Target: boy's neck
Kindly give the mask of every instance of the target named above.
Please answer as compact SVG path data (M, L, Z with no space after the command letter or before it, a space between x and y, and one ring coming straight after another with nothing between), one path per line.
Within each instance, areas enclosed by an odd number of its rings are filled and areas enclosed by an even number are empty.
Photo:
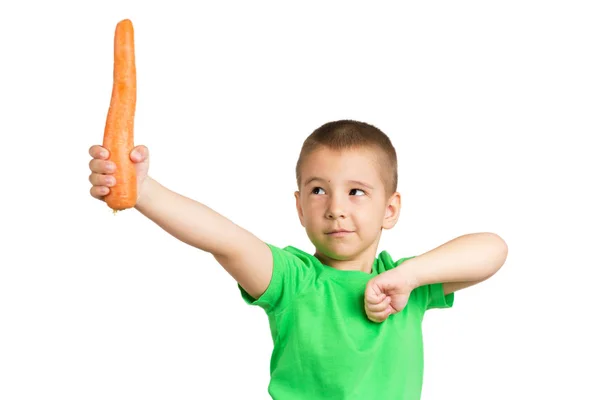
M338 270L347 271L360 271L371 274L374 261L376 257L376 253L378 245L378 241L376 241L361 253L357 254L349 259L345 260L340 260L331 258L315 250L314 256L323 264Z

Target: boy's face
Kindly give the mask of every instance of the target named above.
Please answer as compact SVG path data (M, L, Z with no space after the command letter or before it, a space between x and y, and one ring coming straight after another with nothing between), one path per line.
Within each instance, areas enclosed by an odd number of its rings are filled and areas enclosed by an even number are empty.
M318 253L335 260L346 260L355 259L368 250L376 251L382 228L388 229L394 226L397 220L400 199L398 192L387 199L375 152L367 149L335 151L323 147L312 152L301 164L301 175L300 190L295 193L299 217ZM339 230L348 231L343 233L333 233Z

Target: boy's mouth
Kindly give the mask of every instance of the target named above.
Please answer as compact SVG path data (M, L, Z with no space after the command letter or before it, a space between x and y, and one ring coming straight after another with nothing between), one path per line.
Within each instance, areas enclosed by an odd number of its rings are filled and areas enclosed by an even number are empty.
M352 231L344 230L345 229L341 229L339 230L335 230L325 233L329 236L337 237L341 237L349 235L349 234L353 233Z

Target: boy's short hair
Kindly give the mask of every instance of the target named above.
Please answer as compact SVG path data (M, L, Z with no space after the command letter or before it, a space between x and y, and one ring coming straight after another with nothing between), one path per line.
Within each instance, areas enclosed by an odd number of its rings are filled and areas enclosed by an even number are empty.
M376 127L367 123L353 120L339 120L326 123L321 126L305 139L296 166L296 176L298 188L301 188L301 181L300 171L302 163L309 154L318 149L324 147L333 150L339 150L370 149L376 151L382 179L386 189L386 196L393 194L397 189L398 174L397 169L397 157L395 149L388 136Z

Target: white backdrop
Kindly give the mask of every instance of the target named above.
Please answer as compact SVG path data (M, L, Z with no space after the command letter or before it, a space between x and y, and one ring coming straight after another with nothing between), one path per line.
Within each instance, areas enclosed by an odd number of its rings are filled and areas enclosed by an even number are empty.
M194 2L107 1L90 6L85 2L4 2L0 8L1 75L0 84L2 151L0 286L0 399L267 399L271 342L267 320L262 310L244 304L232 279L210 255L177 241L133 209L117 214L89 195L88 147L101 142L112 87L113 37L116 22L130 17L135 29L138 88L135 143L148 145L151 153L150 175L166 186L205 203L268 242L313 250L297 218L294 203L294 166L303 139L324 122L344 118L363 120L379 127L391 137L399 156L399 190L404 201L397 227L385 232L380 248L398 258L422 253L464 233L494 231L509 243L509 256L502 270L489 281L457 293L453 309L430 311L424 320L426 361L423 399L599 399L598 290L599 158L597 145L592 144L600 129L599 9L592 1L471 1L383 2Z

